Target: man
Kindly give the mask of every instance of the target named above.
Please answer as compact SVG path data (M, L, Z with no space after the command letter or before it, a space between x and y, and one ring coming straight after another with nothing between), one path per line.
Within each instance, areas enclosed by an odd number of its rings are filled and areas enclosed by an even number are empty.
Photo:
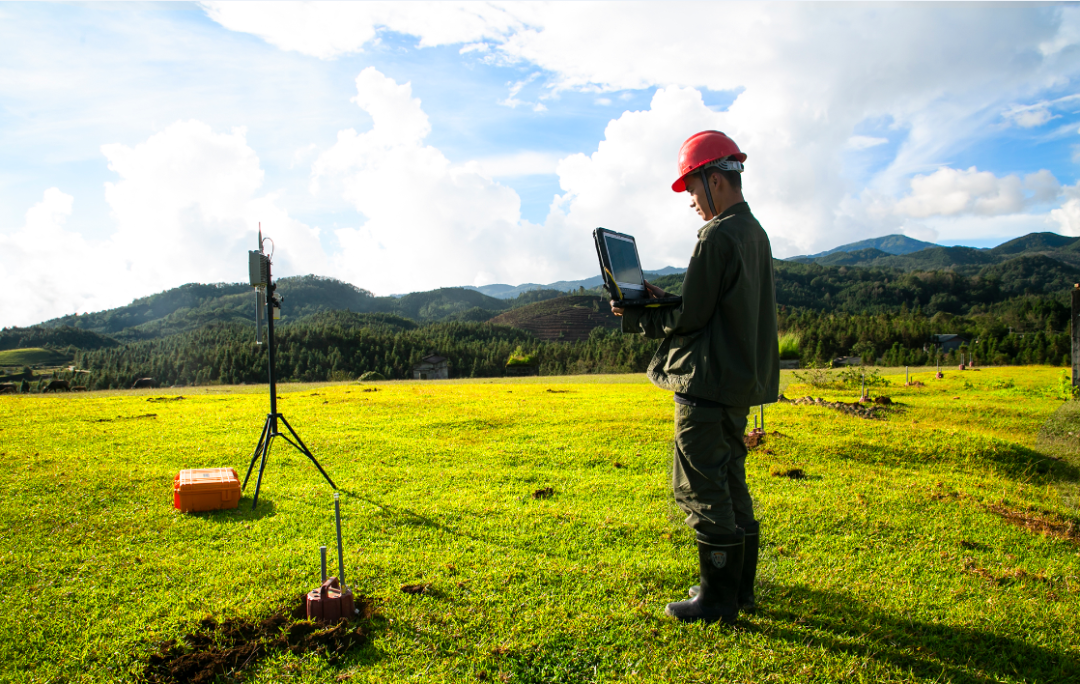
M680 307L612 307L612 312L623 317L621 330L663 340L647 371L654 385L673 392L676 404L673 485L675 499L696 535L699 553L700 585L690 589L691 599L668 604L664 613L681 621L735 621L739 610L754 609L753 585L756 573L760 525L755 518L745 476L746 449L743 440L750 406L777 401L779 366L773 268L770 241L743 198L741 174L746 157L731 139L719 131L704 131L688 138L679 152L679 177L671 189L691 195L691 205L705 221L685 275ZM652 297L666 295L657 287L647 284Z

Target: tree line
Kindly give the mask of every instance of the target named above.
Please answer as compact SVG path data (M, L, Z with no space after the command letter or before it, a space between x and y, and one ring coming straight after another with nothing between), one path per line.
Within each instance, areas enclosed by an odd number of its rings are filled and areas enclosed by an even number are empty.
M456 322L420 325L395 317L337 311L322 313L280 328L276 335L276 375L282 381L352 380L371 370L388 379L410 379L412 367L427 355L436 353L449 359L451 377L496 377L504 375L508 360L519 349L531 357L540 375L643 372L658 342L597 328L587 340L569 343L539 341L527 331L484 323ZM152 377L158 385L190 385L263 383L267 378L267 346L254 344L253 327L229 323L158 339L137 341L120 347L80 351L75 358L76 367L91 370L90 389L125 388L141 377Z

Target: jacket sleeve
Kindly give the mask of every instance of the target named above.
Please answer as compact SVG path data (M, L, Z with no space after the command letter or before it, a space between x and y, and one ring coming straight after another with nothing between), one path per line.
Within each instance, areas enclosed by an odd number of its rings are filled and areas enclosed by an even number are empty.
M731 280L733 263L729 257L731 249L726 249L726 241L716 235L711 237L707 232L698 241L684 277L681 305L654 308L634 307L624 310L622 332L643 334L650 338L663 338L676 334L692 333L705 327L716 307L717 301L727 282Z

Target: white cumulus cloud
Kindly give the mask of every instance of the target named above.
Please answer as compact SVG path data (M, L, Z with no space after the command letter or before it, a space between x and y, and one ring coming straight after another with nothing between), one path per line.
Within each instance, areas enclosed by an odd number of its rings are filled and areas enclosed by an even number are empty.
M746 178L753 181L752 205L761 216L779 255L811 252L895 228L896 215L886 211L878 224L854 222L850 198L871 194L897 198L908 191L911 176L941 167L943 160L989 136L1002 112L1017 125L1036 126L1054 114L1051 107L1013 105L1079 74L1080 64L1067 58L1076 39L1076 8L989 5L794 3L571 3L401 3L398 10L376 3L261 7L247 3L210 6L210 15L230 28L252 32L277 45L324 58L357 50L386 30L416 36L420 45L451 44L484 45L491 63L534 65L550 95L569 89L600 93L653 87L672 93L675 87L739 93L717 122L751 155ZM648 177L667 176L681 140L695 131L702 116L667 117L654 113L646 118L673 127L667 147L605 139L591 157L601 160L619 145L648 156L626 155L631 167L620 169L614 181L630 187ZM1037 191L1007 179L985 193L973 177L971 187L931 198L916 192L904 205L914 215L956 212L997 213L1011 211ZM581 160L573 157L562 166L563 183L575 189L559 203L550 221L573 220L573 216L622 215L626 204L642 204L640 199L611 192L604 181L580 179ZM861 123L884 120L900 134L893 162L863 178L853 178L846 152L882 145L884 138L854 134ZM698 25L737 26L737 38L718 51L715 42L687 40L687 16ZM638 113L629 112L613 120L624 127ZM505 103L519 104L516 81ZM943 178L925 182L927 193Z
M1051 211L1049 215L1051 225L1057 228L1062 234L1073 236L1080 236L1080 181L1076 185L1065 187L1064 192L1066 200L1061 206Z
M128 260L128 269L144 293L189 282L235 282L244 272L247 250L255 247L254 233L261 220L264 232L290 247L275 259L280 275L291 275L298 271L317 272L326 265L316 232L290 218L285 211L276 206L273 194L259 196L263 175L256 152L247 144L245 128L235 128L229 133L217 133L200 121L184 121L175 123L132 148L118 143L101 146L111 168L121 180L106 184L105 192L118 228L111 241Z
M1045 170L1021 178L1016 175L999 177L990 172L979 172L975 166L965 170L943 168L929 175L916 175L911 181L911 193L897 202L895 207L898 214L920 218L969 214L992 216L1019 213L1032 205L1051 201L1060 194L1060 184L1050 172Z
M54 187L45 191L41 200L27 211L25 225L9 235L0 234L0 248L8 260L0 282L12 296L4 310L4 324L30 324L62 315L110 308L129 303L132 299L191 282L239 282L246 277L246 251L255 247L256 225L261 221L265 232L289 248L275 258L277 275L325 271L327 264L316 231L296 221L278 206L275 193L259 194L263 176L256 153L248 146L243 127L219 134L200 121L176 122L136 145L106 144L101 149L117 179L104 185L115 228L107 239L92 241L65 227L75 205L75 198Z
M82 310L87 303L95 300L96 273L109 278L109 270L114 264L99 261L103 254L89 248L81 236L64 228L72 213L74 197L54 187L44 191L41 199L26 212L24 226L8 235L0 234L0 253L4 254L5 265L0 279L5 297L3 321L4 325L29 325L41 321L42 311L52 316L73 313Z
M560 238L550 231L521 220L519 198L513 190L494 181L477 162L454 166L441 151L422 142L430 130L428 119L409 84L399 84L370 66L357 77L357 105L372 115L373 127L362 133L350 129L339 132L336 143L321 154L313 167L313 188L319 192L337 192L365 218L360 226L335 231L341 248L333 258L333 272L342 278L385 294L480 282L521 282L531 276L553 276L560 270L552 255Z

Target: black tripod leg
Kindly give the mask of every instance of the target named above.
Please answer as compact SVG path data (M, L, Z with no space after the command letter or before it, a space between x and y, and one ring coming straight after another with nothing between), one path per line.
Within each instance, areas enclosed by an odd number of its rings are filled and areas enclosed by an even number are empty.
M263 449L271 423L271 418L269 415L265 423L256 448L253 453L245 479L241 489L245 489L249 479L255 463Z
M254 511L257 504L263 474L268 457L272 440L275 435L271 433L266 440L264 446L254 494L253 498L252 509Z
M285 425L288 430L296 440L299 445L299 448L314 464L333 489L338 489L334 483L304 444L298 435L285 418L284 416L279 414L280 419Z

